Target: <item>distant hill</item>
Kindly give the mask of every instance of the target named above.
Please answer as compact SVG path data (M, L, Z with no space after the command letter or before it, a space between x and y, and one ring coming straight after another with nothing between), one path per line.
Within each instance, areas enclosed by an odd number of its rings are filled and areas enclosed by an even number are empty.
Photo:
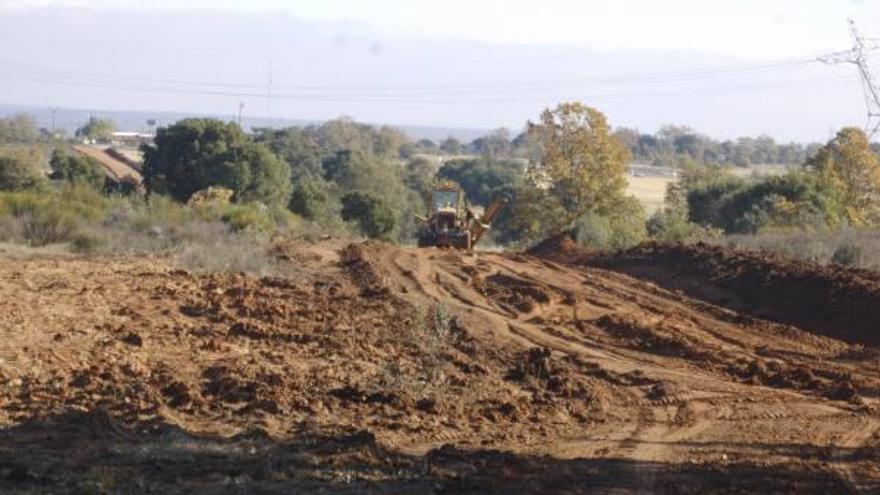
M62 129L70 136L91 116L113 120L116 124L117 130L126 131L149 132L147 121L153 119L159 127L166 126L184 118L201 117L219 118L225 120L234 120L237 116L177 112L115 111L66 108L55 108L54 123L56 129ZM388 124L403 131L413 140L430 139L438 142L450 136L467 143L492 131L487 129L471 129L424 126L398 125ZM23 112L34 116L39 127L50 129L53 123L53 108L17 105L0 105L0 116L6 116L16 113ZM244 125L247 129L265 127L278 128L316 124L321 121L298 119L250 117L245 115L243 119Z

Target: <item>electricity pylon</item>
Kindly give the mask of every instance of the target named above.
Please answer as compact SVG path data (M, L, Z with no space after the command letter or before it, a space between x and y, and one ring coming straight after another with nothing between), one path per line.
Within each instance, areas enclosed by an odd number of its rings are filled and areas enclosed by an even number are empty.
M867 54L880 48L878 40L864 37L857 28L853 19L849 19L850 29L855 45L849 50L829 54L819 57L818 61L828 64L850 63L856 65L862 85L867 113L867 121L864 129L872 139L880 130L880 91L875 83L874 78L868 65Z

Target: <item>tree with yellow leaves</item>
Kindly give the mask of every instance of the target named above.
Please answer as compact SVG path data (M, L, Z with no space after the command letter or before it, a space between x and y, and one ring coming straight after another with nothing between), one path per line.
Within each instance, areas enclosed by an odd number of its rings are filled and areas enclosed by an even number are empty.
M871 148L868 138L860 128L847 127L839 131L835 137L806 162L806 167L813 170L833 201L835 210L833 220L842 221L854 226L865 226L877 221L880 208L880 160Z
M630 153L612 134L606 118L600 111L578 102L560 103L555 109L546 109L541 115L538 123L528 122L527 136L535 152L524 186L518 193L514 214L523 240L534 240L544 236L556 234L572 227L575 221L588 213L595 212L603 213L622 197L626 184L625 173Z

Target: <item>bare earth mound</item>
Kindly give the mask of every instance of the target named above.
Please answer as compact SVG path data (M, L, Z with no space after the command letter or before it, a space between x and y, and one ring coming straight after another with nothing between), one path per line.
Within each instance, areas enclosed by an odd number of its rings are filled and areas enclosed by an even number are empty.
M880 489L880 362L876 348L863 346L831 317L821 329L786 316L786 304L767 299L761 311L741 305L737 290L753 282L752 260L712 281L713 293L688 295L622 273L584 265L585 255L563 241L566 257L554 257L551 243L540 256L402 248L380 244L293 244L276 248L297 277L258 279L242 275L200 276L169 268L161 259L59 257L0 258L0 492L43 493L365 493L689 493L728 492L855 493ZM655 266L654 273L671 273L664 260L642 262L637 251L594 262L646 278L635 267ZM851 289L833 284L828 312L846 302ZM824 286L814 281L808 294L819 298Z
M805 262L784 260L768 254L726 250L722 248L699 244L694 246L671 246L647 245L611 255L590 258L588 264L608 268L655 282L665 287L681 290L690 296L711 301L756 317L767 318L840 339L872 345L880 345L880 273L837 266L823 266Z

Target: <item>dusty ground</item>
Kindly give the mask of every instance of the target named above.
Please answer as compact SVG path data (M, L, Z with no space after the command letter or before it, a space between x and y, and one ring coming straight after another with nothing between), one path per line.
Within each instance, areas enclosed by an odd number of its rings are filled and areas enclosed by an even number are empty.
M275 250L298 275L283 280L239 275L196 276L170 267L162 260L0 253L0 493L365 493L695 493L718 492L864 493L880 491L880 353L867 322L880 320L878 278L869 272L844 272L736 255L707 248L678 249L645 248L605 258L585 257L558 240L532 255L455 252L364 244L281 245ZM799 300L808 317L791 309Z

